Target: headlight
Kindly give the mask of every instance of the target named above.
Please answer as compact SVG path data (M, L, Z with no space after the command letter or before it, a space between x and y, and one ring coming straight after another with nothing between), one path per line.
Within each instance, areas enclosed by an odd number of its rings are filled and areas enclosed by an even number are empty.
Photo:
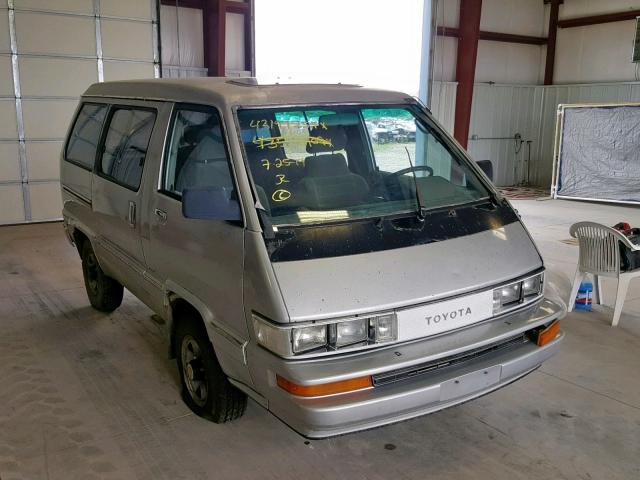
M542 273L541 275L537 275L524 280L522 288L524 298L525 297L536 296L541 293L542 281Z
M379 343L393 341L397 340L397 323L395 314L388 315L378 316L370 319L370 327L373 331L373 337L375 342Z
M294 353L300 353L306 351L315 349L326 346L327 342L327 325L321 325L319 326L312 326L293 329L293 337L292 335L293 349Z
M527 301L533 300L537 297L542 294L543 278L543 273L526 278L526 279L516 282L501 286L493 290L493 310L494 314L518 305Z
M330 326L332 333L332 342L338 349L339 347L367 341L369 337L368 327L368 323L366 319L336 323L335 326Z
M328 352L339 350L356 349L397 340L397 319L395 314L391 314L368 317L362 317L339 321L300 326L290 325L276 325L256 314L252 315L254 329L258 343L269 350L283 357L289 357L313 351L318 352Z
M493 294L494 298L494 303L498 300L501 306L506 306L520 301L520 296L521 288L522 284L519 282L508 285L503 286L494 290Z

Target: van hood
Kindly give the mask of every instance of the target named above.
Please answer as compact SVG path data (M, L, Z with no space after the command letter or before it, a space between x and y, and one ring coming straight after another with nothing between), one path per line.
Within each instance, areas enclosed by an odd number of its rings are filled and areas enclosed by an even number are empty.
M354 255L272 263L291 322L316 320L379 312L440 299L489 287L529 273L542 267L542 259L522 224L518 221L503 226L456 238L419 245Z

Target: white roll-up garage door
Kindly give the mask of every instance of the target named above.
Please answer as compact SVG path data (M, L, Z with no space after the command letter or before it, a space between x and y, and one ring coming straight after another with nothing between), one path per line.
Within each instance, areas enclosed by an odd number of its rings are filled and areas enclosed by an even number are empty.
M80 95L91 83L110 80L159 77L157 1L150 0L0 0L0 72L0 224L53 220L61 217L61 202L59 184L59 156L64 136Z

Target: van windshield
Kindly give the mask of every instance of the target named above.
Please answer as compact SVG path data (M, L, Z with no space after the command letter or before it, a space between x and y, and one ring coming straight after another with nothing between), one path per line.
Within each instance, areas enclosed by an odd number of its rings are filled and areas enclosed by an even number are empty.
M416 114L411 107L394 107L363 105L241 109L238 116L246 157L261 205L274 226L314 224L416 212L469 203L488 197L489 192L463 158L456 154L439 132Z

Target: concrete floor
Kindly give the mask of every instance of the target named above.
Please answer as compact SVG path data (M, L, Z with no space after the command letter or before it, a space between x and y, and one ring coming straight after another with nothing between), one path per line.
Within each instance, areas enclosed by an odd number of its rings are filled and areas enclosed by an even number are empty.
M222 478L475 479L640 479L640 281L632 284L619 329L609 328L611 310L570 314L563 323L567 336L562 352L525 379L482 398L439 413L379 429L322 441L307 442L251 401L245 416L231 424L215 425L194 416L180 400L176 364L166 358L167 345L158 325L151 320L151 312L128 293L118 311L108 316L92 310L85 295L78 255L65 241L60 223L0 228L0 479L193 479ZM590 219L610 225L622 220L640 226L640 209L556 201L515 201L544 255L555 290L566 296L577 255L577 247L560 242L569 238L568 226L576 220ZM614 285L605 284L606 298L612 299Z

